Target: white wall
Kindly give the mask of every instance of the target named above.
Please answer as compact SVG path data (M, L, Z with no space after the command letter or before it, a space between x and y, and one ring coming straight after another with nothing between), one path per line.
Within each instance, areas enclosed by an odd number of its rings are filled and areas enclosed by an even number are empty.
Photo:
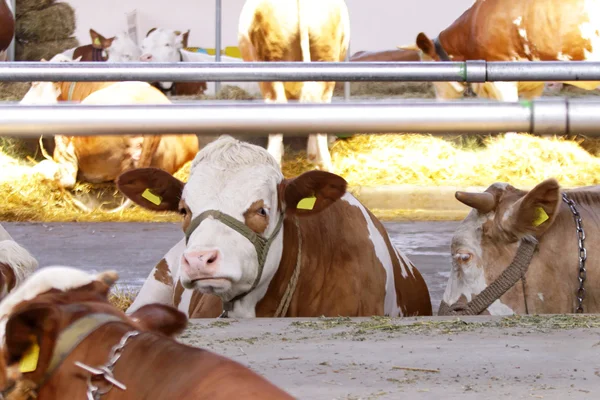
M127 29L125 13L136 9L138 16L138 37L143 38L148 30L154 27L161 27L182 30L191 29L189 45L214 48L215 34L215 0L103 0L99 1L87 0L67 0L76 10L77 26L76 35L81 44L90 43L89 30L91 28L108 37ZM399 45L413 43L417 34L421 31L433 36L459 16L472 4L474 0L346 0L350 12L351 22L351 53L361 50L377 50L392 49ZM244 0L222 0L223 6L222 23L222 46L237 46L237 27L238 19Z

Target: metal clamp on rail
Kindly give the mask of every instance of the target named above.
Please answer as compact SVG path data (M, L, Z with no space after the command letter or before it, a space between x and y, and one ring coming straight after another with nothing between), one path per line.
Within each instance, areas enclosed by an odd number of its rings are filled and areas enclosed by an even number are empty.
M487 62L482 60L467 60L465 63L465 81L472 83L481 83L486 82L487 78Z
M569 133L568 118L569 113L567 99L559 97L557 98L541 98L537 99L532 103L526 100L524 103L532 106L532 133L542 135L564 135Z

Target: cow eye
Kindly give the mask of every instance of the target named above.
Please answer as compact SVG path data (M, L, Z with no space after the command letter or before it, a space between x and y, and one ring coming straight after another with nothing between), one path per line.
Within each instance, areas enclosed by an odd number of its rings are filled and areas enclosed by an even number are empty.
M257 210L258 214L264 217L268 216L267 215L267 212L265 208L261 208Z
M187 210L184 208L180 208L179 211L180 214L185 217L187 214Z

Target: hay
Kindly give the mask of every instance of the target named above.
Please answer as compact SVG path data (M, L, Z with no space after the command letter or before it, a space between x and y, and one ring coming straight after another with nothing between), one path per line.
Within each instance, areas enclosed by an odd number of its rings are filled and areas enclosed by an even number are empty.
M17 19L31 11L43 9L55 3L55 0L16 0L16 13Z
M71 48L79 46L78 40L74 37L71 37L66 39L33 43L22 43L17 40L15 48L17 62L18 61L39 61L43 58L48 60L57 54Z
M66 39L74 34L76 26L74 9L68 3L57 3L44 9L30 12L17 19L15 30L15 35L20 41L37 42L45 42Z
M350 85L351 96L382 96L389 97L412 98L435 98L435 93L433 85L429 82L351 82ZM344 92L344 82L337 82L334 91L334 96L343 96Z
M109 302L120 310L125 312L133 302L138 294L137 290L130 288L122 288L116 285L109 294Z
M5 101L20 101L30 88L30 82L0 82L0 100Z

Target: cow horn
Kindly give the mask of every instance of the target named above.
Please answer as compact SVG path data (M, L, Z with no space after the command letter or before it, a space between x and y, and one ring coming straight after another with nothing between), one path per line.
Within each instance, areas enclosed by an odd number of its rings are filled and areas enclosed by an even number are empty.
M108 270L100 273L96 276L98 281L100 281L106 284L107 286L112 287L117 280L119 279L119 276L117 272L113 270Z
M496 205L495 198L492 194L488 192L478 193L473 193L457 191L455 194L455 198L462 203L468 206L478 210L483 213L487 213L493 210Z

